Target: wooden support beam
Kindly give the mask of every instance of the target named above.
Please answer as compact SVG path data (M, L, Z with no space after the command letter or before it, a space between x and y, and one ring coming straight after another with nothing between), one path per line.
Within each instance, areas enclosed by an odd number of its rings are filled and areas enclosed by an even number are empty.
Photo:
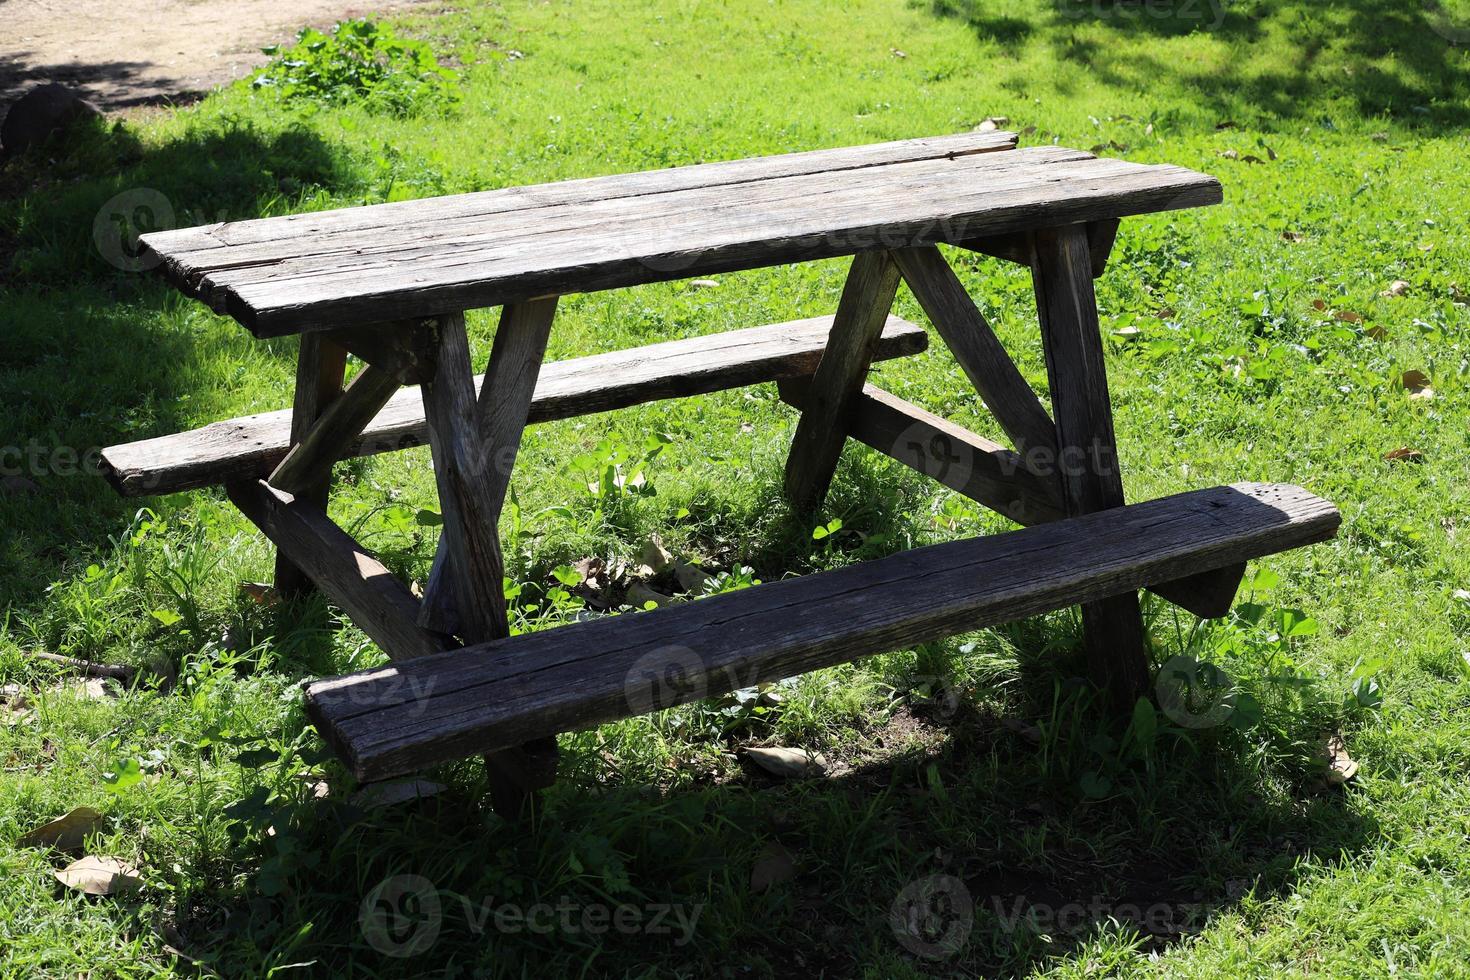
M503 587L504 567L497 522L527 419L556 306L555 297L511 306L504 308L478 401L475 394L463 316L440 318L435 377L423 385L424 403L444 519L440 542L419 621L430 628L455 633L468 642L481 642L508 637L509 629ZM505 817L521 813L537 791L555 781L557 752L553 733L522 745L503 748L485 757L493 805Z
M400 387L400 380L394 373L369 364L351 382L343 394L331 403L270 476L268 482L279 490L294 494L306 492L329 482L332 466L343 453L344 445L357 438Z
M347 330L332 331L329 335L332 340L366 363L395 376L401 385L420 384L433 375L433 361L436 342L433 332L416 323L408 326L397 324L389 326L379 325Z
M1104 274L1116 237L1120 222L1118 218L1089 221L1086 226L1090 257L1090 266L1093 278L1099 278Z
M345 374L347 351L329 339L302 335L300 342L290 429L290 442L293 446L304 437L328 405L340 395ZM308 576L288 560L278 555L275 573L275 583L278 593L287 598L299 598L311 590L312 584ZM329 491L328 481L324 481L317 486L302 489L300 497L325 510Z
M937 480L942 484L1026 527L1066 517L1057 481L1037 477L1022 466L1018 454L873 385L868 383L852 407L849 436ZM1171 581L1148 585L1148 590L1202 618L1216 618L1228 614L1245 569L1241 563ZM779 383L782 400L799 409L808 383L806 379L790 379Z
M478 495L485 510L497 523L526 425L558 300L554 297L504 308L474 412L476 438L480 452L488 457L482 463ZM425 619L449 626L460 618L453 610L454 590L443 585L451 565L447 535L442 535L425 595ZM503 623L480 623L490 631L483 639L506 634Z
M1033 233L1033 279L1045 350L1059 448L1058 467L1068 516L1080 516L1123 506L1124 499L1092 279L1091 257L1084 226L1071 225ZM1119 706L1129 705L1148 688L1149 662L1137 594L1130 592L1083 605L1084 643L1094 678Z
M314 504L257 480L230 483L226 489L231 500L277 547L282 555L322 587L362 631L393 659L401 660L449 650L456 645L445 637L417 626L419 603L406 586Z
M852 402L847 435L935 479L939 483L1025 526L1065 517L1056 481L1040 478L1025 469L1017 453L929 412L869 383ZM800 410L809 383L804 378L780 382L781 399Z
M1049 460L1056 456L1056 432L1054 423L936 246L896 250L893 254L908 285L960 365L1024 460L1033 459L1043 452Z
M894 299L900 276L898 266L889 252L869 252L854 256L824 353L811 382L786 465L784 491L789 502L797 511L813 511L826 495L846 438L848 413L852 400L861 390Z

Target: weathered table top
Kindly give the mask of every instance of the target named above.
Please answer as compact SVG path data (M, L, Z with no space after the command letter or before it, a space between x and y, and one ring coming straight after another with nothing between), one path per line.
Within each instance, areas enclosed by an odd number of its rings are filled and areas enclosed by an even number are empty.
M1137 164L1050 145L1016 149L1014 133L986 132L734 161L159 232L142 238L174 285L238 320L260 337L459 312L542 296L591 291L859 253L871 249L949 243L1028 229L1217 203L1222 193L1216 178L1177 166Z

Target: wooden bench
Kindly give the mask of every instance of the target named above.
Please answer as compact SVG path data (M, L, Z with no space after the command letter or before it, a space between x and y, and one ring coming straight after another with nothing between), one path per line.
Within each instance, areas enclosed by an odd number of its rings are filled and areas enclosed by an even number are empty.
M485 752L497 807L512 809L554 776L556 734L894 648L1080 603L1088 658L1098 684L1125 706L1146 689L1150 672L1136 592L1144 587L1205 617L1228 610L1247 560L1331 537L1339 521L1334 507L1293 486L1236 485L1124 506L1092 280L1103 271L1122 216L1218 202L1214 178L1177 167L1137 165L1051 145L1016 150L1014 134L991 132L788 155L163 232L142 239L172 283L264 337L301 335L294 407L105 450L104 473L125 496L218 485L279 548L277 585L291 593L319 586L391 657L390 666L312 683L306 698L315 725L362 781ZM964 540L664 609L509 637L497 521L526 424L769 381L800 414L785 474L785 496L797 512L820 506L847 438L865 442L1024 526L1007 534ZM541 365L559 295L841 256L853 257L835 315ZM445 525L422 601L325 514L334 462L429 442ZM871 363L924 351L927 333L889 314L900 281L905 282L1013 445L1006 448L867 383ZM1033 277L1050 391L1048 414L936 247L942 243L1027 265ZM463 310L503 307L485 375L472 376ZM348 352L367 365L343 387Z

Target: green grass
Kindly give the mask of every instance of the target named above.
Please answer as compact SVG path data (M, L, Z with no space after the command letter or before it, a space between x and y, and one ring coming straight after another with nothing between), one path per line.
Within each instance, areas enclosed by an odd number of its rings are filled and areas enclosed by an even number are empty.
M1468 976L1470 865L1470 600L1470 429L1466 124L1470 116L1470 54L1425 27L1420 7L1375 1L1167 5L788 0L777 2L476 3L396 22L463 72L458 108L406 118L300 100L284 105L241 84L190 108L101 131L51 159L0 170L0 446L39 450L35 493L0 493L0 680L27 688L36 716L0 732L0 973L21 977L304 974L492 976L631 975ZM1184 653L1218 665L1238 686L1231 722L1207 728L1110 720L1080 682L1075 614L1067 612L800 678L777 708L708 703L562 737L564 777L531 827L511 827L489 812L476 763L431 773L449 789L424 805L362 811L302 717L299 681L378 662L364 635L320 609L267 610L236 590L270 575L271 553L217 491L127 503L60 455L289 404L294 341L261 342L147 277L109 266L94 243L94 218L118 193L158 190L180 225L963 130L1004 115L1028 144L1050 141L1210 171L1225 184L1224 206L1127 221L1099 287L1122 459L1131 500L1242 479L1295 481L1340 504L1345 525L1335 542L1258 563L1234 619L1205 626L1161 603L1148 605L1158 663ZM843 522L827 540L773 504L793 420L767 387L541 426L528 433L504 530L521 628L546 628L577 611L555 593L554 569L588 556L632 560L654 530L675 554L768 580L1008 525L874 454L851 446L821 520ZM550 353L559 358L831 311L845 266L835 262L721 277L716 290L671 284L565 299ZM405 574L425 575L436 533L413 516L435 500L425 451L344 464L332 513ZM131 860L147 881L135 898L79 899L51 880L59 857L12 844L29 827L85 803L110 817L90 851ZM950 257L1031 382L1046 391L1029 278L1019 268L958 251ZM383 879L412 873L433 882L443 916L436 943L410 960L385 957L368 942L358 914ZM937 875L961 880L974 905L963 944L939 960L913 956L889 924L895 900ZM1000 435L938 343L927 354L879 368L881 384L981 432ZM60 677L22 653L36 649L178 671L178 686L93 702L53 690ZM637 451L653 432L671 439L647 471L656 495L594 501L571 461L609 439ZM829 778L779 786L741 766L736 747L761 741L813 747L833 763ZM589 910L634 906L627 931L530 930L492 912L541 902ZM1323 788L1317 751L1337 730L1363 768L1347 789ZM794 877L755 893L750 872L774 841L793 857ZM694 931L654 929L650 907L677 904ZM1408 369L1428 374L1435 397L1411 400L1397 378ZM488 353L492 311L469 318L479 357ZM1139 930L1129 909L1162 905L1163 926ZM1401 446L1421 451L1418 463L1382 459ZM897 312L927 322L904 291Z

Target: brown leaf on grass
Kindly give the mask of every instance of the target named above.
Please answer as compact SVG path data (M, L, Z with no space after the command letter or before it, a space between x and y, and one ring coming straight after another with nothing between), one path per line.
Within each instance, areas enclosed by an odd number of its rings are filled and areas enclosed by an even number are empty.
M1237 151L1233 149L1228 149L1218 154L1225 159L1235 160L1239 158L1239 155Z
M1237 128L1237 123L1233 120L1228 120L1228 119L1217 123L1215 129L1218 131Z
M1397 279L1391 282L1389 286L1380 292L1380 296L1386 298L1398 297L1404 295L1409 289L1411 285L1408 281Z
M349 801L354 805L364 809L374 809L431 798L445 791L447 786L421 778L371 784L352 794Z
M1383 458L1387 461L1394 462L1402 461L1405 462L1421 462L1423 458L1423 453L1416 449L1408 447L1402 447L1385 454Z
M645 608L650 601L657 607L661 607L679 602L676 598L657 591L641 582L634 582L627 589L625 599L627 604L639 609Z
M1311 304L1314 309L1318 311L1327 311L1328 305L1324 299L1320 298L1315 298Z
M1285 230L1280 236L1283 241L1294 244L1306 241L1306 236L1302 233L1291 230Z
M272 584L264 583L242 582L239 586L240 592L257 604L268 607L273 607L279 604L282 600L278 591Z
M1337 310L1333 315L1335 319L1339 321L1357 324L1362 322L1362 316L1355 312L1348 310Z
M664 546L659 535L653 534L641 545L639 559L641 566L639 573L648 576L653 576L659 574L673 563L673 558L671 554Z
M1388 335L1387 330L1380 325L1374 325L1365 329L1364 334L1369 338L1376 341L1384 341Z
M1328 767L1325 778L1328 785L1341 785L1353 779L1359 770L1359 764L1349 756L1343 740L1340 735L1333 735L1328 740L1325 752Z
M1426 374L1419 370L1410 370L1402 373L1399 377L1399 382L1408 393L1411 399L1420 400L1434 399L1434 391Z
M681 588L688 592L697 593L702 592L706 585L713 577L694 565L681 559L674 559L673 564L674 574Z
M100 811L88 806L79 806L64 815L35 828L17 840L16 847L49 847L64 851L80 851L89 835L102 829L106 819Z
M1240 157L1241 162L1257 164L1264 164L1265 161L1254 155L1248 155L1250 154Z
M769 842L764 848L752 867L750 879L750 890L754 893L764 892L773 886L792 880L795 875L795 862L793 857L785 847L776 842Z
M107 896L132 892L141 887L142 879L137 869L115 858L86 856L53 873L57 880L67 887L82 893L95 896Z
M1002 726L1017 735L1033 746L1041 744L1042 738L1041 730L1034 724L1012 717L1006 717L1002 719Z
M781 746L751 747L745 750L746 758L764 770L780 778L799 778L811 775L819 775L825 772L827 761L821 753L811 753L803 749Z

